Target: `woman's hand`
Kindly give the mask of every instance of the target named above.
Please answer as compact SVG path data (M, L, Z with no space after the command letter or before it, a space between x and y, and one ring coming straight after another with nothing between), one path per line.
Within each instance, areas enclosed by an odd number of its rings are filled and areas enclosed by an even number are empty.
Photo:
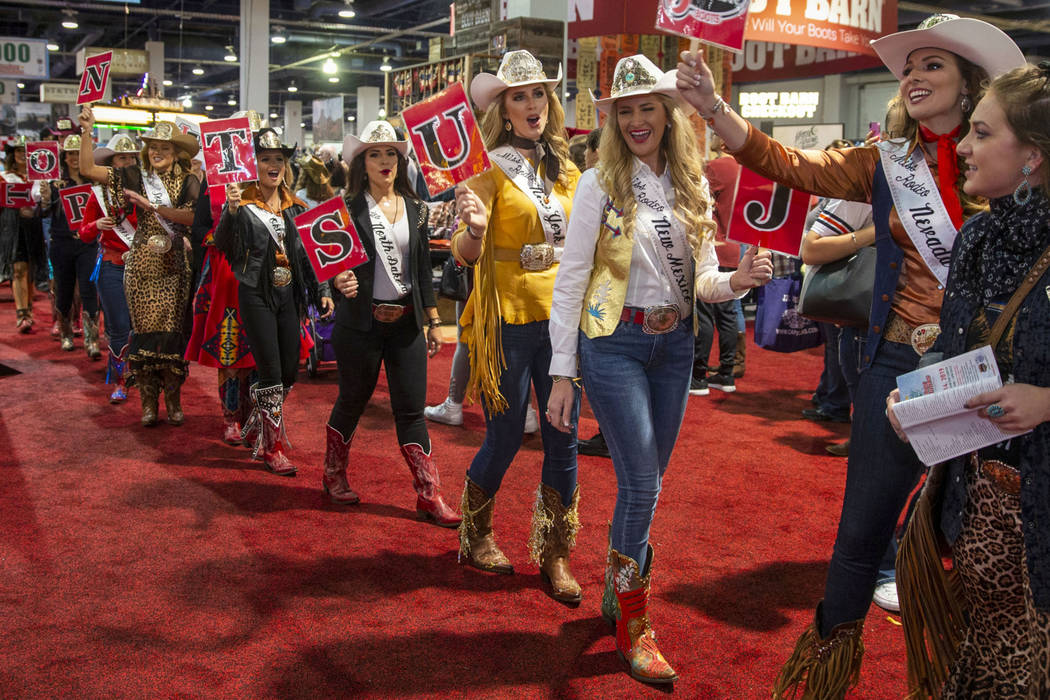
M553 383L549 397L546 412L546 418L554 428L564 433L570 433L573 427L572 422L572 413L575 402L575 387L572 381L563 379Z
M460 220L467 225L475 238L480 238L484 233L487 226L488 215L485 205L477 195L464 183L456 187L455 195L456 207Z
M85 104L78 116L78 121L83 134L89 135L95 123L95 117L92 109L89 104Z
M125 194L128 200L138 208L156 213L156 207L145 197L139 193L125 188Z
M335 305L332 297L321 297L321 309L322 311L321 318L326 319L330 318L335 309Z
M680 61L677 66L677 79L676 86L684 100L690 104L703 114L709 114L716 101L714 79L711 71L702 56L702 50L694 52L684 51L680 53Z
M766 250L759 251L755 246L750 246L744 254L740 261L737 269L732 275L730 279L731 288L736 292L766 284L772 279L773 271L773 265L770 251Z
M427 337L428 357L432 358L438 353L443 343L441 337L440 327L435 325L436 326L430 326L427 331Z
M241 191L238 185L234 183L230 183L226 185L226 204L231 215L232 214L236 214L239 208L241 201Z
M1019 433L1033 429L1039 425L1050 420L1050 389L1027 384L1007 384L997 390L980 394L969 399L966 404L967 409L981 407L981 415L997 425L1002 431L1010 433ZM989 411L993 404L1001 409Z
M111 230L115 228L116 222L114 218L110 216L106 216L97 220L96 223L97 228L101 230Z
M900 402L900 395L898 389L894 389L888 396L886 400L886 415L891 426L894 430L900 440L905 443L909 442L908 438L904 432L902 427L893 410L895 405Z
M333 282L337 291L341 293L347 298L351 298L356 297L358 290L358 281L353 271L347 270L336 275Z

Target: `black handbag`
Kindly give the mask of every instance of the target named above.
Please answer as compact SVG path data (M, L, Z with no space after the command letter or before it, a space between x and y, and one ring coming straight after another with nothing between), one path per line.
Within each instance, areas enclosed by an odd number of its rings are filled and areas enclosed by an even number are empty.
M851 256L807 270L803 283L797 310L800 315L816 321L831 323L842 326L866 328L868 324L875 280L876 249L870 246L859 249Z
M470 268L458 264L453 255L450 254L443 264L439 286L439 294L454 301L465 302L470 294L470 283L469 276L471 272Z

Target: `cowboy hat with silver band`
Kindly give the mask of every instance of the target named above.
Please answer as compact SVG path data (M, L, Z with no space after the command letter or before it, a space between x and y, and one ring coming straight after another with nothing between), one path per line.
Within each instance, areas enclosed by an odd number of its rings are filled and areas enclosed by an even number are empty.
M24 134L17 134L4 144L5 154L9 154L15 150L21 148L25 150L28 139Z
M263 151L270 150L280 150L286 159L291 158L296 149L296 146L288 146L282 143L275 129L268 127L264 127L255 136L254 141L254 145L257 156Z
M199 143L195 136L182 132L173 121L157 121L153 128L141 136L142 140L146 142L152 141L167 142L180 149L191 159L200 149Z
M609 114L614 102L618 99L656 93L672 98L687 115L691 114L696 110L682 99L676 86L677 69L664 73L648 58L642 54L620 58L616 66L611 84L609 96L598 100L592 91L591 96L597 109L605 114Z
M231 119L244 117L248 118L251 131L258 134L263 128L268 128L268 120L262 118L260 114L255 110L240 110L234 113L230 117Z
M132 154L136 156L140 155L140 148L131 137L125 134L115 134L106 145L95 150L93 155L96 165L108 165L113 157L118 154Z
M951 14L938 14L927 18L913 30L899 32L871 41L870 45L890 71L901 81L904 77L903 72L910 54L919 48L937 48L949 51L984 69L991 78L1025 64L1024 55L1011 38L995 26L980 20L959 17Z
M549 79L543 71L542 63L526 50L515 50L504 55L496 74L480 73L470 81L470 94L480 111L485 111L501 93L510 88L542 83L552 88L562 81L562 68L560 63L557 78Z
M343 145L343 158L349 165L356 156L368 148L384 145L391 146L400 152L402 156L407 157L408 142L399 138L393 126L385 120L376 120L365 125L360 138L352 134L346 135Z
M63 139L61 145L60 150L64 152L79 151L81 146L81 136L78 134L70 134Z

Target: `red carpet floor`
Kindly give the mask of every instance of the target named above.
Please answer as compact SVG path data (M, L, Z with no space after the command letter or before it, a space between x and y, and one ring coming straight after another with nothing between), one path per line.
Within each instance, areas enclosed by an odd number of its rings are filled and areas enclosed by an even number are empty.
M105 401L103 362L57 348L39 295L37 333L17 336L8 286L0 289L0 364L17 371L0 378L0 698L220 697L241 698L403 697L588 698L658 697L665 694L628 678L598 612L606 530L616 491L610 462L599 458L580 458L582 530L573 563L586 599L576 610L561 606L543 595L536 567L528 564L525 543L541 458L539 438L527 437L497 499L496 536L519 570L515 576L488 575L456 564L457 533L416 522L410 476L397 451L385 382L381 384L360 426L351 455L351 484L363 497L361 506L341 510L322 503L320 487L324 424L336 391L334 367L298 384L286 409L299 477L277 478L248 460L245 449L222 445L214 370L194 366L184 391L185 426L138 427L138 396L115 408ZM653 526L655 548L653 621L662 649L681 676L673 694L685 698L763 698L820 596L844 482L845 461L825 455L824 446L845 436L844 426L815 424L798 418L821 371L818 352L779 356L750 347L747 374L736 393L692 398ZM856 698L884 699L904 696L903 638L897 619L873 606L866 624L867 657ZM465 468L482 440L483 420L474 406L462 428L431 427L446 499L458 503ZM435 404L444 396L453 347L447 346L431 363L428 397ZM579 432L589 437L596 424L586 417Z

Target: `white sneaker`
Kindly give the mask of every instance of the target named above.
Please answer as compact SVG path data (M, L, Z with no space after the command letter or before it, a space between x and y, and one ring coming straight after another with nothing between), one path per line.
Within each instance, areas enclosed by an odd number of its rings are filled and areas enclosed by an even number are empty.
M432 421L449 425L458 426L463 424L463 414L462 403L456 403L447 397L444 402L436 406L425 406L424 413L425 418Z
M528 434L534 434L540 431L540 426L537 411L530 405L528 408L524 428L524 432Z
M900 610L898 595L895 579L882 579L876 586L873 597L873 602L886 611L898 613Z

